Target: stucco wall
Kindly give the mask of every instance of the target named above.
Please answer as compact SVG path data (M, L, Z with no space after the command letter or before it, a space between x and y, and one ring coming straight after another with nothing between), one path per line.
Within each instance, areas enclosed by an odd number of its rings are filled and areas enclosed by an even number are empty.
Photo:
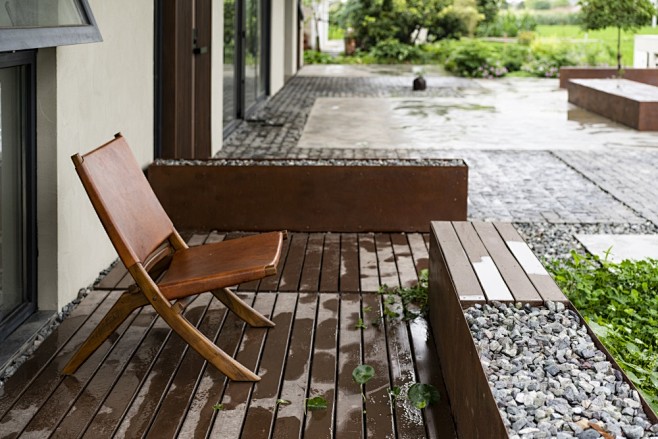
M45 172L38 170L39 188L54 186L39 199L39 224L51 224L44 231L47 235L40 238L40 260L44 254L56 255L57 273L49 273L45 266L52 266L53 261L40 261L40 309L59 308L74 299L79 288L89 285L100 271L115 259L116 255L91 206L74 170L70 156L77 152L85 152L111 139L114 133L121 131L127 139L140 163L145 166L153 160L154 81L154 19L153 2L126 0L89 0L104 41L100 43L61 47L47 50L39 58L40 82L38 89L38 124L41 129L37 138L39 153L53 161L55 167ZM55 76L54 82L45 88L43 75ZM47 198L56 195L56 204ZM53 240L58 250L53 251ZM54 51L50 57L48 50Z
M270 48L271 52L270 75L270 94L274 95L284 86L284 69L286 24L285 17L286 0L272 0L271 13L271 35Z
M224 25L223 2L214 2L212 5L212 32L211 55L211 115L212 119L211 130L211 153L213 156L222 148L223 140L223 41Z

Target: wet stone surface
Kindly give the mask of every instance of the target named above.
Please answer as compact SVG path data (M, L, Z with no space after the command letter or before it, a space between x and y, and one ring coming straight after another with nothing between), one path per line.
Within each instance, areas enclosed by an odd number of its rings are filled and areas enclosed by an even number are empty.
M404 166L430 166L434 167L451 166L462 166L466 163L460 159L422 159L416 160L394 159L321 159L317 160L299 159L226 159L204 160L167 160L159 159L154 161L154 165L177 166L222 166L233 167L266 166L350 166L385 167Z
M564 304L548 302L545 308L494 303L490 305L475 305L464 312L503 420L512 438L600 438L605 431L615 437L638 438L658 438L658 424L652 426L643 410L638 393L622 380L622 376L596 347L575 313L565 308Z

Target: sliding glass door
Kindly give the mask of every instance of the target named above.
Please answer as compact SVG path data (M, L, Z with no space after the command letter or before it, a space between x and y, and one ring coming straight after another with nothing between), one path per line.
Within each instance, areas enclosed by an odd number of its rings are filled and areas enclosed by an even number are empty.
M35 261L36 228L34 222L34 87L34 52L24 53L18 52L9 54L0 54L0 340L5 339L7 335L36 309L34 269Z

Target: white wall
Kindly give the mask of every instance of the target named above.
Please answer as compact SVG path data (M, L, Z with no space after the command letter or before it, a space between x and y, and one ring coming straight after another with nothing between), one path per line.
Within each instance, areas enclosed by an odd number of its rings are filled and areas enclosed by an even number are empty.
M114 133L121 131L127 139L140 163L145 166L153 160L154 78L154 17L152 1L114 0L89 0L104 42L48 49L39 54L38 116L37 146L40 165L47 159L52 164L38 170L40 197L39 201L40 249L40 309L59 308L74 299L79 289L92 283L98 273L116 258L116 254L92 208L74 170L70 157L77 152L86 152L111 139ZM58 268L54 271L51 267L55 260Z
M211 115L212 119L211 128L211 155L213 156L222 148L223 140L223 73L224 69L223 64L223 41L224 25L223 2L212 2L212 31L211 54Z
M286 30L286 26L289 25L286 21L286 0L272 0L271 11L271 34L270 49L271 53L270 72L270 94L273 95L283 87L284 83L285 56Z
M297 61L299 46L298 48L299 41L298 37L299 33L299 20L296 0L285 0L285 11L284 54L284 77L286 81L297 72Z

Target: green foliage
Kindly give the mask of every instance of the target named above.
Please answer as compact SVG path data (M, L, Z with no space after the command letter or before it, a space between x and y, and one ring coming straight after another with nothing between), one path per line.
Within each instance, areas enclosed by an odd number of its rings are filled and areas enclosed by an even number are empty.
M224 410L224 406L225 405L218 403L212 406L213 411L220 411Z
M328 404L326 399L324 397L320 396L315 396L317 397L308 398L306 399L305 408L307 410L318 410L327 409Z
M424 53L419 47L412 45L402 43L398 40L393 38L389 38L377 42L375 46L370 50L370 54L379 62L385 63L396 62L404 63L418 61L422 60L424 57Z
M362 318L359 318L356 325L355 324L355 329L367 329L367 327L364 322Z
M617 53L618 69L622 69L621 60L622 56L621 51L621 30L626 31L636 29L650 22L652 15L656 13L655 9L650 0L578 0L581 7L581 13L582 23L585 29L590 29L594 30L614 27L618 29L617 48Z
M507 73L507 69L503 66L500 53L498 46L475 39L461 40L459 45L453 50L450 56L446 59L445 66L447 70L460 76L479 78L490 78L503 76Z
M361 385L366 384L369 380L373 378L375 374L375 370L371 365L363 364L356 367L352 372L352 376L355 382Z
M385 301L384 315L390 318L394 318L399 317L398 313L392 310L389 306L395 304L395 295L399 296L402 302L403 314L404 320L412 320L420 316L426 316L429 307L428 298L429 271L425 269L420 272L418 283L412 287L404 288L390 288L384 284L380 289L378 293L389 295Z
M531 15L534 21L539 25L581 25L581 19L580 15L575 13L553 12L548 12L540 13L536 13Z
M487 23L494 21L503 3L507 3L503 0L477 0L477 7L479 11L484 17L484 22Z
M558 284L585 318L606 347L617 360L629 377L640 390L654 410L658 410L658 260L624 261L618 264L603 260L595 256L582 256L573 251L571 259L564 261L556 261L547 266Z
M526 0L525 3L526 8L530 9L539 10L547 10L552 8L552 5L550 0Z
M414 383L409 389L407 395L408 398L417 409L422 409L428 406L426 405L437 403L440 399L440 395L438 391L434 386L428 384Z
M313 50L305 50L304 53L304 64L331 64L335 62L335 59L329 54Z
M478 30L478 34L482 36L501 37L514 37L518 36L519 32L526 31L534 31L538 25L533 16L527 13L518 14L510 12L507 13L499 14L493 22L481 25Z

